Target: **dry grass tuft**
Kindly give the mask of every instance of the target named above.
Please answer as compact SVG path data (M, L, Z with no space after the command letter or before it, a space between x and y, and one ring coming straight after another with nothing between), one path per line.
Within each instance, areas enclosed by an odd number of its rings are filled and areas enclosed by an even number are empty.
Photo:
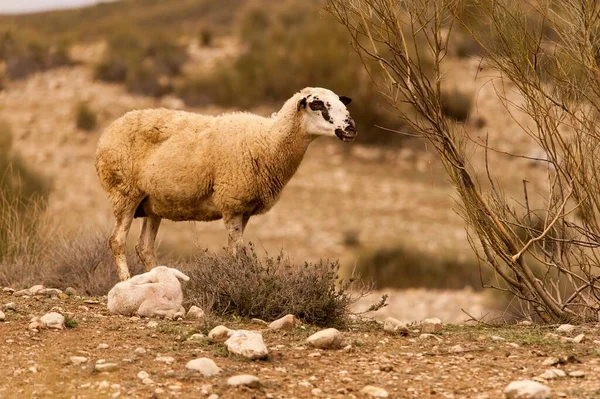
M243 254L233 255L228 252L218 254L205 250L190 263L180 265L181 270L190 277L190 281L184 285L184 296L187 306L194 304L217 315L235 314L244 317L254 317L266 320L273 320L288 314L294 314L306 323L324 326L344 325L349 314L349 307L360 295L365 293L364 284L362 288L353 280L338 280L339 262L321 260L314 264L295 265L282 253L276 257L267 256L261 260L251 244Z
M93 131L97 126L98 120L96 112L93 110L87 102L81 102L77 105L76 112L76 125L78 129L88 131Z

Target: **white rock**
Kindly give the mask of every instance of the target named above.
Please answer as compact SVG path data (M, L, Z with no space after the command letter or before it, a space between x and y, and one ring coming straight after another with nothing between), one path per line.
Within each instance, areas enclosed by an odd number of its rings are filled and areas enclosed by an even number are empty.
M461 353L465 351L465 349L460 345L455 345L448 349L449 354L450 353Z
M104 391L109 389L110 387L110 383L108 381L104 380L105 381L101 381L98 385L98 390Z
M31 295L35 295L38 294L39 291L44 289L45 287L42 285L35 285L30 288L29 289L29 293L30 291Z
M550 388L540 383L534 381L528 380L522 380L518 381L513 381L505 388L504 393L507 399L542 399L549 398L551 394Z
M149 374L145 371L140 371L137 375L137 377L141 380L145 380L143 379L149 378Z
M431 340L433 339L438 341L442 341L443 340L439 337L433 334L429 334L426 333L422 334L419 337L420 340Z
M139 355L142 355L146 353L147 352L144 348L140 347L139 347L135 349L134 352L135 353Z
M407 335L409 332L407 325L407 323L403 322L392 317L388 317L384 322L383 329L386 333L395 334Z
M268 325L269 329L276 330L290 330L294 328L298 323L299 325L299 321L292 313L274 321Z
M158 322L154 320L152 320L150 321L146 324L147 329L148 328L154 328L158 327Z
M553 366L560 363L560 359L556 357L547 357L542 363L542 365L547 366Z
M558 369L549 369L537 377L547 380L566 377L566 375L565 371Z
M115 363L99 363L101 364L97 364L94 366L94 370L98 372L110 372L117 371L119 366Z
M1 290L6 293L11 294L15 292L15 289L9 287L5 287Z
M96 349L108 349L109 347L109 345L105 343L100 343L97 347Z
M314 388L311 390L311 394L314 396L320 396L322 394L322 390L318 388Z
M422 333L437 333L442 331L443 327L442 321L440 319L436 318L430 318L423 320L420 324L420 328Z
M237 355L243 356L250 359L261 359L268 356L268 350L260 333L252 331L238 330L232 333L225 343L228 352Z
M556 332L561 333L566 333L570 332L576 328L575 326L568 324L564 324L557 327Z
M63 293L61 290L54 288L43 288L41 289L34 294L39 295L44 295L48 296L59 295Z
M78 365L86 362L89 360L85 357L81 356L71 356L70 358L70 362L75 365Z
M227 381L227 384L231 386L247 386L251 388L256 388L260 387L260 379L256 376L244 374L245 375L238 375L230 377Z
M209 338L211 342L225 342L228 338L233 332L234 331L222 325L221 325L214 327L208 334L208 338Z
M65 328L64 322L65 320L64 316L59 313L55 312L51 312L44 315L40 318L40 322L41 326L46 328L61 329Z
M3 310L11 310L15 311L16 309L16 304L13 302L8 302L10 303L6 303L3 308L5 309Z
M206 377L211 377L218 374L222 371L216 364L212 359L206 358L200 358L194 359L189 361L185 366L187 369L194 370L199 372Z
M584 341L585 339L585 334L580 334L573 338L573 342L578 343L580 343Z
M324 349L332 349L339 348L343 346L342 341L342 335L337 329L333 328L327 328L329 329L322 330L308 337L306 343L314 347Z
M197 333L193 334L186 340L191 341L198 341L203 339L206 337L201 333Z
M17 291L13 292L13 294L12 295L17 297L26 296L31 296L33 295L29 289L24 289Z
M360 392L361 393L368 396L378 398L385 398L389 397L389 396L388 392L384 389L379 387L368 385L364 387L363 387Z
M3 311L1 309L0 311L0 321L5 321L6 317Z
M147 377L143 379L142 378L142 383L145 385L153 385L154 383L154 382L151 378Z
M186 317L187 319L191 319L200 320L204 318L205 314L203 310L199 307L195 306L191 306L188 311Z
M490 339L495 342L502 342L506 341L506 339L502 337L498 336L491 336Z
M570 378L571 377L578 378L583 378L585 375L584 371L577 370L569 373Z
M169 364L175 362L175 358L174 358L170 356L157 356L155 359L155 361L162 362Z

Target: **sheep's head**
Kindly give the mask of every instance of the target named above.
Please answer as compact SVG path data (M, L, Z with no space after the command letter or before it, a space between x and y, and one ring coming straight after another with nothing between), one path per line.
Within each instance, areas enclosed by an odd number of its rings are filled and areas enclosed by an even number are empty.
M346 107L351 101L349 97L339 96L330 90L322 88L306 88L301 91L302 97L298 100L297 107L298 112L304 113L304 125L307 133L311 135L336 136L341 140L345 142L350 142L354 140L357 134L354 121L351 117Z

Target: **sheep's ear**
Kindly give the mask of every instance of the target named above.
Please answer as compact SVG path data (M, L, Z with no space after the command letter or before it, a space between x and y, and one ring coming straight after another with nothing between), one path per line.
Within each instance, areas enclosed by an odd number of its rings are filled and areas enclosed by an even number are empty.
M171 268L170 267L170 271L178 278L185 281L189 281L190 278L186 275L177 269Z
M306 108L307 103L307 99L308 98L304 97L303 98L299 100L297 105L297 109L299 112L301 108Z
M339 96L339 98L342 103L347 106L348 105L352 102L352 99L348 97L344 96Z

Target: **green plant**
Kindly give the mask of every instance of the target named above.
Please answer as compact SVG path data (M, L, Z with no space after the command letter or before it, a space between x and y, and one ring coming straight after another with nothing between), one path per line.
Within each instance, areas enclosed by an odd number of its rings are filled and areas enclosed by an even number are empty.
M78 323L76 319L67 315L65 315L65 327L70 329L72 328L76 328L78 325Z
M335 262L322 260L314 264L295 265L282 254L276 257L259 258L253 247L249 245L244 252L234 255L228 252L217 254L206 250L190 263L180 265L182 271L190 277L190 281L184 284L184 297L187 305L195 304L217 315L235 314L244 317L272 320L291 313L307 323L330 326L344 324L349 313L349 307L360 293L352 291L364 286L352 281L339 281L337 275L339 264Z
M97 125L98 120L96 112L93 110L87 102L80 102L76 109L76 124L77 128L82 130L91 131L95 129Z

